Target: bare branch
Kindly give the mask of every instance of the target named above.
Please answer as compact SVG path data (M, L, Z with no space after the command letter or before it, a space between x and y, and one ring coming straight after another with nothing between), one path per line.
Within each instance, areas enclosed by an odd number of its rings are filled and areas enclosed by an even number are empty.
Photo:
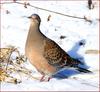
M24 2L24 3L19 2L15 1L17 2L6 2L0 3L1 4L10 4L15 3L24 5L24 6L26 9L28 5L29 6L37 9L46 11L50 12L64 16L74 18L81 19L91 23L92 20L87 20L86 18L82 17L76 16L65 14L58 12L46 9L35 6L34 6L29 3Z

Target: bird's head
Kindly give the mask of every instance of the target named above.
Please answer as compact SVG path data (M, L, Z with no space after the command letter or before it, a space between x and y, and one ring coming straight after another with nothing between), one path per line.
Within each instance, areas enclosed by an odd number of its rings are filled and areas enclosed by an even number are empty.
M34 23L40 24L41 20L41 19L38 14L32 14L32 15L28 17L31 21L32 23L36 22Z

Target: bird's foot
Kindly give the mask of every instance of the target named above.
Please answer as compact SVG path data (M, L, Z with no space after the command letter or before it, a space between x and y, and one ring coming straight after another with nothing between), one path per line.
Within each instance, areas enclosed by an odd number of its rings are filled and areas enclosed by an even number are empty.
M40 82L49 82L51 78L52 77L47 77L44 75L43 75L40 80Z

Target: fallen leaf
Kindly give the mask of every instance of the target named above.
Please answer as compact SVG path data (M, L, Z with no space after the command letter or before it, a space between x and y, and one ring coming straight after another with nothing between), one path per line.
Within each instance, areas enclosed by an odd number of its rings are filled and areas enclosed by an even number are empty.
M60 39L63 39L67 37L62 35L61 34Z
M49 15L47 19L47 21L50 21L51 17L51 15Z

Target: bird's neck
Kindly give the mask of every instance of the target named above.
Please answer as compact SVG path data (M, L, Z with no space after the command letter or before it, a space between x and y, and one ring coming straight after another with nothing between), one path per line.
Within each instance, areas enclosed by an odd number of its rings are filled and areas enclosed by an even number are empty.
M44 38L43 34L40 32L39 25L35 23L31 23L29 30L27 39L26 44L27 47L35 46L36 45L38 46L38 44L42 43L42 42ZM34 44L35 44L35 45L34 45Z
M39 25L35 23L31 23L30 28L29 27L28 39L32 39L37 40L41 35L42 37L39 27Z

